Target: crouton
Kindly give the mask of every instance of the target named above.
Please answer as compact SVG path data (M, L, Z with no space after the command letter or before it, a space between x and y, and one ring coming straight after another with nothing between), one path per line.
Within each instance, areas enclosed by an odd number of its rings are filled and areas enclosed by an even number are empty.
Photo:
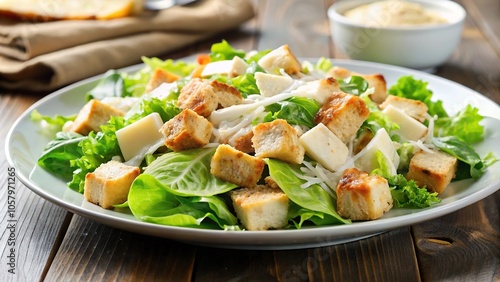
M288 45L282 45L267 54L260 59L259 59L258 63L266 72L273 73L278 73L279 69L283 69L287 74L291 75L296 74L302 71L302 67L301 64L289 48Z
M165 144L168 148L174 151L180 151L202 147L207 144L210 140L213 125L205 118L199 115L191 109L186 109L168 121L161 127L160 132L166 137Z
M214 80L209 83L217 97L218 104L218 108L223 108L243 103L243 97L240 91L234 87L224 83Z
M255 150L252 143L253 131L249 131L249 132L243 135L236 138L235 137L234 144L234 148L238 150L246 153L251 154L255 153Z
M357 154L370 143L371 140L373 139L374 135L372 131L368 129L365 129L361 131L355 139L353 145L353 154L355 155Z
M456 158L444 152L437 150L432 150L432 153L423 150L418 152L411 158L407 178L410 179L415 180L417 184L421 187L425 185L429 191L433 192L442 193L444 189L448 186L455 175L458 162Z
M135 178L140 174L140 170L138 167L126 165L117 161L112 160L99 166L93 173L87 173L85 178L84 195L86 200L107 209L111 208L115 205L124 203L127 199L130 187Z
M106 124L112 116L123 116L124 112L113 107L103 103L96 99L92 99L84 105L84 106L79 112L76 118L69 128L69 132L70 131L76 132L83 135L88 135L91 131L98 132L100 131L100 126Z
M210 85L210 81L197 78L192 78L181 90L178 99L178 106L183 109L190 109L194 111L198 114L204 117L208 117L213 111L217 109L218 105L218 99L217 95L214 90Z
M360 97L340 92L337 92L328 99L315 116L315 122L324 124L338 137L345 143L355 136L356 133L359 128L368 117L370 112L364 101Z
M245 229L252 231L272 229L279 229L285 227L287 223L289 199L283 191L277 187L273 187L266 185L260 185L250 188L243 188L231 191L230 194L237 216Z
M171 83L179 79L181 77L178 75L159 68L156 68L153 72L147 84L145 89L146 93L149 93L163 83Z
M375 92L369 95L370 99L376 103L381 103L386 99L387 95L387 84L383 75L379 74L371 74L367 75L361 75L368 83L369 87L373 87Z
M253 134L252 141L255 152L255 156L259 158L276 158L288 162L298 164L302 163L305 153L305 149L299 142L296 130L286 121L281 119L278 119L271 122L263 123L259 124L253 128Z
M355 168L349 168L344 171L338 184L336 189L337 197L337 210L340 216L356 221L361 220L373 220L382 217L384 213L390 210L393 205L393 201L388 183L386 179L378 175L370 175Z
M383 75L379 74L363 74L355 72L351 72L351 71L345 68L334 66L327 73L327 75L332 76L337 79L341 79L344 80L349 78L352 76L359 76L366 80L369 86L374 88L374 93L370 94L370 99L377 103L382 103L386 99L387 93L387 84Z
M391 105L403 111L410 116L420 122L424 122L425 121L428 108L426 104L420 101L392 95L389 95L384 102L379 105L380 109L383 110L389 105Z
M262 175L264 167L264 161L260 159L237 150L229 145L222 144L217 147L217 149L211 160L211 167L210 172L215 176L226 181L236 184L243 187L254 187L260 179Z

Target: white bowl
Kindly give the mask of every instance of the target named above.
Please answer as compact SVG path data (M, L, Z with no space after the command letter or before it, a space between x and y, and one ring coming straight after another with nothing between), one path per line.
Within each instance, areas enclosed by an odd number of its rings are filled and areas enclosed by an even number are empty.
M349 58L357 60L371 61L418 69L430 69L440 65L447 61L460 41L464 21L466 14L465 10L457 3L447 0L408 0L419 4L426 9L438 14L446 19L447 23L436 25L393 27L382 27L373 21L369 26L356 23L344 16L345 12L361 5L379 1L380 0L345 0L334 3L328 10L328 15L330 22L330 28L334 42Z

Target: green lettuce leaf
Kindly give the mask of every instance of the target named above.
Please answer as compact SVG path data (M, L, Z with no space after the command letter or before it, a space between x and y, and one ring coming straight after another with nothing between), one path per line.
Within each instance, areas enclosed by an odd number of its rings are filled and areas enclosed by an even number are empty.
M308 214L303 216L308 219L312 218L310 211L314 211L314 216L317 217L322 214L326 214L322 217L332 216L332 220L324 221L330 223L343 224L347 224L351 222L350 220L341 218L337 212L331 196L317 184L309 186L310 187L304 189L300 186L306 182L306 181L296 176L296 174L302 174L298 166L289 164L283 161L272 159L267 159L266 162L268 164L269 172L271 177L285 193L291 201L301 207L300 213ZM323 222L314 220L313 222Z
M225 60L231 60L236 56L241 58L245 58L246 53L245 51L240 49L236 49L229 44L226 40L221 41L223 42L213 44L211 47L211 51L209 55L210 57L211 62Z
M55 139L48 143L41 156L38 160L38 165L46 170L63 178L67 179L71 179L73 172L73 168L70 167L70 161L79 158L83 155L82 149L77 145L86 137L74 132L57 132Z
M107 97L118 97L131 96L125 91L124 81L119 71L115 70L108 70L99 81L97 85L92 89L86 93L86 101L89 101L93 99L101 100Z
M407 180L403 175L399 174L390 177L387 179L391 190L391 194L393 199L393 204L395 208L423 208L428 207L441 201L436 192L430 192L424 187L419 187L414 180Z
M468 165L469 167L468 171L463 171L461 170L457 171L456 178L454 179L462 179L471 178L478 179L486 172L487 168L497 161L496 157L490 153L483 160L479 155L472 146L467 143L459 138L455 136L448 136L444 137L436 137L432 139L432 143L438 148L443 151L455 157L462 162Z
M123 117L117 116L119 117L111 117L111 118L106 125L101 126L101 131L96 133L92 132L77 145L81 147L83 155L79 158L70 161L70 164L74 171L73 177L68 186L72 189L81 193L84 191L85 174L92 172L103 163L110 161L113 157L118 156L123 158L116 136L115 132L127 125Z
M219 228L224 229L237 224L237 219L230 211L225 202L221 198L216 196L200 197L181 197L173 194L161 182L151 175L145 174L140 174L134 181L130 189L128 197L128 205L134 216L144 221L158 224L176 226L206 228ZM238 228L232 228L232 230L238 230ZM211 222L205 220L210 218Z
M435 121L434 126L434 136L455 136L470 144L476 143L483 140L484 131L484 127L479 123L483 120L483 116L478 113L478 108L475 108L470 105L468 105L455 115L450 117L439 118Z
M355 95L360 95L363 93L365 93L369 86L368 82L363 78L359 76L352 76L344 80L342 79L336 79L339 83L340 89L344 92L349 93Z
M311 128L315 126L314 118L320 107L317 101L313 99L308 98L304 97L291 97L287 99L267 106L266 106L265 110L269 113L264 117L264 122L269 122L278 119L284 119L289 123L295 125L303 125Z
M425 103L428 107L428 113L432 116L436 115L439 117L447 117L448 115L444 109L441 100L437 101L432 101L433 92L427 88L429 82L423 82L425 81L415 79L413 76L403 76L398 79L397 83L388 90L389 94L397 96L421 101Z
M59 115L51 116L43 115L37 111L39 110L34 109L30 115L30 119L35 122L43 123L43 133L48 136L53 137L57 132L61 131L65 123L69 121L75 121L76 115L63 116Z
M166 153L155 160L144 170L144 174L152 175L162 183L170 193L183 196L210 196L223 193L231 190L237 187L235 184L221 180L210 173L210 165L211 159L215 152L216 148L204 148L175 152Z
M383 128L385 129L393 141L399 141L400 137L397 135L392 134L392 132L400 128L398 124L394 122L384 113L380 109L377 104L370 99L368 94L363 94L359 96L365 103L370 111L368 118L362 123L361 129L369 129L374 135L379 129Z

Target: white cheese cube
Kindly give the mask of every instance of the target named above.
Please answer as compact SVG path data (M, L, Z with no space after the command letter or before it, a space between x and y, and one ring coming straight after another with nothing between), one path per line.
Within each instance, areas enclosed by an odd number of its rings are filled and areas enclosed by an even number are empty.
M320 123L302 135L299 139L300 144L304 147L307 155L319 163L324 167L332 171L346 162L349 151L347 146L332 132L323 124Z
M291 77L285 76L276 75L260 72L255 73L256 84L260 91L260 94L265 97L270 97L281 93L292 85L294 81Z
M230 77L233 77L241 75L245 73L247 68L248 68L248 64L244 60L237 56L236 56L231 60L226 60L211 62L206 65L202 71L201 76L204 77L210 76L215 74L219 74L226 75Z
M389 104L383 111L389 118L400 126L400 129L394 132L404 137L402 138L409 140L416 141L420 139L426 135L427 131L427 127L407 114L403 111Z
M384 155L388 161L390 165L390 172L392 176L398 172L396 170L399 165L400 159L395 147L387 132L384 128L380 128L365 148L362 149L354 158L356 159L355 164L356 167L365 172L370 173L373 169L377 168L376 163L376 155L377 151L381 151Z
M159 131L163 125L162 117L157 113L151 113L151 114L121 129L115 132L122 153L126 162L135 156L164 139L163 134Z
M321 105L325 104L329 97L333 95L333 93L341 91L339 86L338 81L332 78L325 78L313 81L312 81L300 86L293 91L293 96L304 97L310 98L315 100Z

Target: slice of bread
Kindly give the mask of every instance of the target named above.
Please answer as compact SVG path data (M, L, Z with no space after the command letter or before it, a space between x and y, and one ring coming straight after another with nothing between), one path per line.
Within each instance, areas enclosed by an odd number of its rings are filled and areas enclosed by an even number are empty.
M5 16L22 20L31 21L77 20L82 20L93 19L104 20L129 16L134 12L135 0L42 0L2 0L0 3L0 16Z

